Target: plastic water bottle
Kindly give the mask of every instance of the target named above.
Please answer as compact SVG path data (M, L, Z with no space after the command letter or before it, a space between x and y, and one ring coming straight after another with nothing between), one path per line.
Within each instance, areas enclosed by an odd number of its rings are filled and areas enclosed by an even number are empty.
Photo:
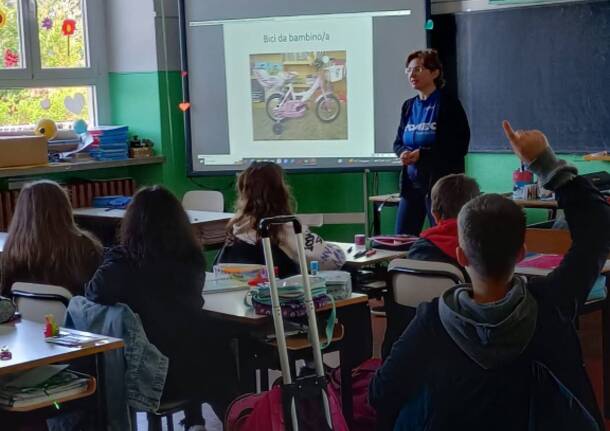
M310 274L313 275L317 275L319 271L319 262L314 260L310 262Z

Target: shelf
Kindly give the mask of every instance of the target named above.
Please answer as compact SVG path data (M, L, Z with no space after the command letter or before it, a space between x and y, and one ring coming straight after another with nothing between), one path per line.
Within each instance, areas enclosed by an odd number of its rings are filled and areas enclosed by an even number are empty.
M0 178L4 178L40 175L93 170L111 168L136 166L156 164L162 164L165 160L165 156L154 156L150 157L126 159L127 160L97 161L54 162L46 165L18 167L0 168Z
M25 406L16 407L0 406L1 410L13 412L27 412L51 406L55 405L57 403L63 403L74 400L87 397L95 393L96 389L96 380L94 377L90 377L87 387L84 388L76 393L72 393L69 395L63 397L61 393L53 394L58 397L49 397L49 399L38 403Z

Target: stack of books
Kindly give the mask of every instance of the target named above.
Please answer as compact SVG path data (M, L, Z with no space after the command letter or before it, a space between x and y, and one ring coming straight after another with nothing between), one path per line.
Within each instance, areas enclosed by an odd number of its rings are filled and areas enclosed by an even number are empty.
M39 406L68 398L77 398L79 394L87 392L91 384L91 377L80 373L65 369L67 365L46 365L0 381L0 408L17 409L26 409L31 406Z
M128 126L99 126L88 131L94 137L95 141L91 146L90 154L94 159L102 161L111 160L122 160L129 159Z

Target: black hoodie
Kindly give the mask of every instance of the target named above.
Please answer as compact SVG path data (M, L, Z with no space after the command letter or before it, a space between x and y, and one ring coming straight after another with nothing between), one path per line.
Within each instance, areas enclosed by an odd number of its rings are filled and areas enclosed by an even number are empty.
M595 418L603 430L603 422L583 362L580 344L573 322L601 270L610 250L610 207L591 183L584 178L579 177L557 161L550 150L536 162L549 167L538 172L547 187L556 188L559 207L564 208L574 242L559 267L547 276L531 279L526 285L517 280L514 286L524 291L512 291L515 297L497 305L501 314L493 316L464 304L454 297L457 289L445 295L439 304L439 298L418 307L417 316L395 344L389 356L372 381L369 390L369 401L391 427L400 410L425 399L425 403L415 408L417 414L425 418L421 430L518 430L527 429L531 383L529 371L533 360L543 362Z

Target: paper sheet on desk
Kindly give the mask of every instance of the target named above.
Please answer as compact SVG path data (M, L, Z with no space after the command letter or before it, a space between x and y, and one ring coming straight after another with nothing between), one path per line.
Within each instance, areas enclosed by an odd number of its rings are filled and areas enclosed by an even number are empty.
M70 151L66 152L60 153L61 158L64 158L70 155L80 152L88 147L95 142L95 140L93 136L88 133L84 134L80 134L80 143L75 150Z
M13 374L10 379L5 381L2 386L9 387L20 388L33 387L38 386L68 367L68 364L57 364L53 365L45 365L20 373L16 378Z

